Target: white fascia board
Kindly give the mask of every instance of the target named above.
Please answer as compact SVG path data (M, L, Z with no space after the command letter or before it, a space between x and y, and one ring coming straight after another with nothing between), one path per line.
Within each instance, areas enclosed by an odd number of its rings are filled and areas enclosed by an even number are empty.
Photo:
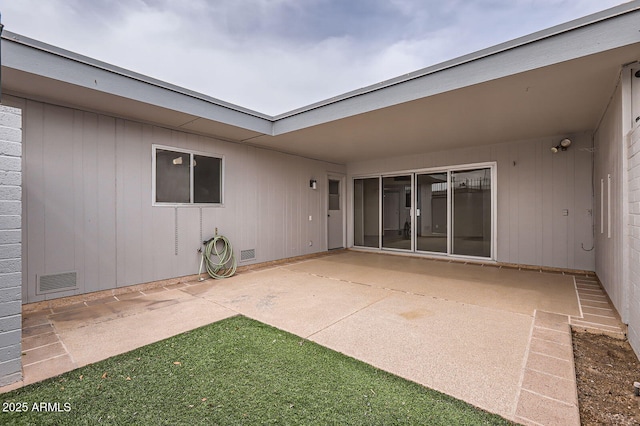
M586 17L520 38L399 77L354 91L274 117L274 135L281 134L418 99L435 95L543 67L548 66L640 42L640 1L636 0Z
M10 32L5 30L2 35L2 66L87 88L184 113L265 134L272 134L272 117L158 80L37 41Z

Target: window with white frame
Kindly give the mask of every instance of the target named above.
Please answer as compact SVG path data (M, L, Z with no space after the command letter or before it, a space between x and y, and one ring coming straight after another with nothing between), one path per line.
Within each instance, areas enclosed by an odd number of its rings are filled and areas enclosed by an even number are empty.
M174 148L153 145L153 204L222 204L223 200L223 157L219 156Z

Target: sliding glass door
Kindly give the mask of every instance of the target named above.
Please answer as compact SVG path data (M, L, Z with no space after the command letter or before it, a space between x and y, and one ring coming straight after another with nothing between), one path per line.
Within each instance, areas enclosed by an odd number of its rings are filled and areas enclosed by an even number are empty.
M412 175L399 175L401 176L382 177L383 195L383 232L382 245L384 248L404 250L412 250L412 227L411 223L412 211Z
M443 173L419 174L416 177L416 251L443 253L448 253L448 219L449 215L448 204L448 172Z
M379 184L380 178L367 178L363 179L354 179L354 246L380 248L379 197Z
M396 175L354 179L354 246L471 257L492 258L493 252L495 203L492 182L494 178L494 164L474 167L455 167L429 172L407 173Z
M486 257L491 257L492 213L491 184L491 169L487 168L451 172L451 187L453 193L451 199L452 220L451 253L459 255Z

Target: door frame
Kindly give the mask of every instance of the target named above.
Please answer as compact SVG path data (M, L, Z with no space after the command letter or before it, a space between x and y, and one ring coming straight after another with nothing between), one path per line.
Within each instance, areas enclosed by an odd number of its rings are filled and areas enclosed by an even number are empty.
M415 173L411 172L406 173L402 172L400 173L382 174L379 182L380 188L379 193L380 199L379 220L381 224L379 229L380 237L380 241L379 246L381 250L390 251L395 251L403 253L415 253L415 234L414 230L415 224ZM410 198L409 215L410 227L409 232L410 246L408 249L388 247L384 247L384 233L385 229L384 224L385 217L384 212L384 179L387 178L401 177L402 176L409 176L411 197ZM400 206L405 198L405 194L399 193L399 200Z
M416 218L415 225L412 230L413 236L415 240L414 251L417 254L423 254L433 256L451 256L451 239L449 233L452 225L451 216L451 194L449 189L451 169L446 169L442 170L438 169L430 169L427 171L415 171L414 176L415 193L414 196L414 214ZM419 199L418 176L423 175L431 175L433 174L446 174L446 179L445 183L446 191L446 210L445 214L446 228L447 231L443 234L446 241L446 246L444 252L421 250L418 247L418 216L417 212L419 204ZM433 218L433 210L429 213ZM421 217L424 215L421 211Z
M339 190L341 213L342 239L342 248L347 248L347 236L346 221L347 213L346 192L346 173L328 172L324 181L327 183L326 187L326 191L324 195L324 210L326 214L325 237L325 246L329 251L329 235L330 231L329 226L329 204L328 200L329 196L329 180L335 180L340 182Z
M379 243L377 248L352 245L359 249L377 251L390 251L437 257L459 258L463 259L496 261L498 252L498 205L497 200L498 196L497 161L488 161L475 163L457 164L424 168L420 168L380 173L371 173L351 176L351 184L353 189L353 181L357 179L378 178L380 187L379 194ZM450 235L447 235L447 253L429 252L417 250L416 237L416 228L417 224L415 211L416 207L416 175L443 172L470 170L480 168L489 168L491 172L491 233L490 238L491 244L490 257L461 255L452 253ZM383 201L382 196L382 178L401 175L412 175L412 201L411 214L412 222L411 227L412 251L391 249L382 246L382 233L383 228L382 205ZM451 213L450 209L451 201L451 191L448 191L447 199L448 211L448 232L452 233ZM353 210L354 204L349 207Z

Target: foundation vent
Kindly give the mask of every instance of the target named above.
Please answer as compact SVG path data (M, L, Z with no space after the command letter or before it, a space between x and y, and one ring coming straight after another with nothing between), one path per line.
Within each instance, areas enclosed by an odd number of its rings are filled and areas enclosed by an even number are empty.
M37 294L44 294L77 289L77 272L68 272L64 273L37 276Z
M255 250L256 249L250 249L246 250L242 250L240 254L240 260L241 262L256 259Z

